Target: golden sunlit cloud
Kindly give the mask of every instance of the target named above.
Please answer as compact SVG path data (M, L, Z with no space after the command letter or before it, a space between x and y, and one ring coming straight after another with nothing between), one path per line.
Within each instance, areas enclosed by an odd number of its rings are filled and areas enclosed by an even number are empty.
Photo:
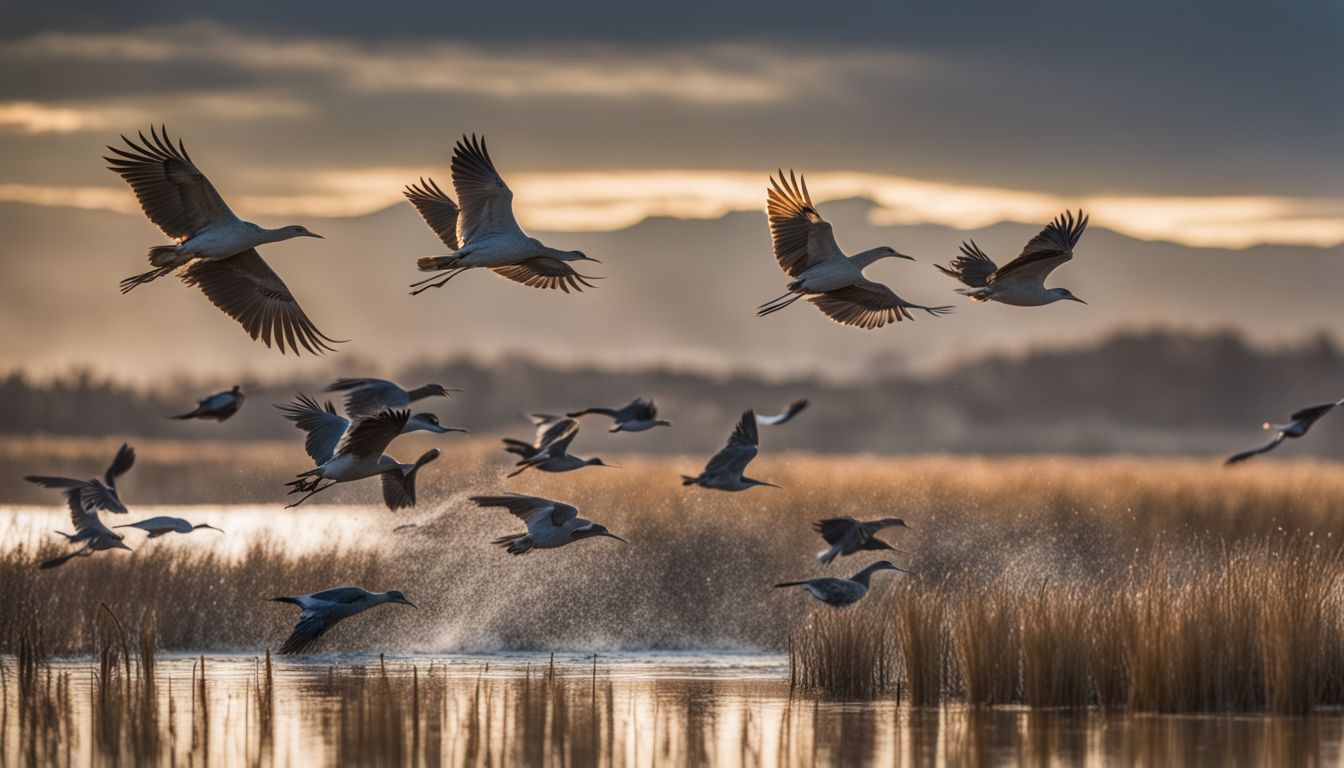
M9 130L27 134L54 133L66 133L103 128L116 122L116 117L105 112L84 108L47 105L24 101L0 102L0 130Z
M1327 247L1344 243L1344 201L1266 196L1099 196L1070 198L1040 192L933 182L888 175L847 172L819 172L805 176L816 204L861 197L876 204L869 214L872 223L887 226L934 224L969 231L1006 221L1040 226L1065 209L1085 208L1095 224L1138 239L1170 241L1194 247L1241 248L1263 243ZM711 220L736 211L763 211L766 179L757 171L640 171L511 173L517 215L522 225L539 230L569 232L618 230L652 217ZM235 210L256 218L305 216L342 217L368 214L403 201L399 189L420 176L418 169L390 167L306 174L304 189L285 194L232 194ZM0 183L0 200L138 213L132 195L116 187L53 187ZM264 179L255 172L250 177L279 189L282 179Z

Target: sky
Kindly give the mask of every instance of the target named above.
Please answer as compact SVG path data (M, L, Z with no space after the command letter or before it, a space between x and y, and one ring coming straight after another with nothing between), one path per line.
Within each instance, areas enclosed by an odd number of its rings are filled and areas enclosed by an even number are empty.
M180 138L239 215L271 227L311 217L360 216L400 203L401 186L427 173L445 181L453 141L463 133L483 133L512 188L523 226L554 232L599 232L626 228L652 216L708 219L763 208L766 177L778 167L805 172L817 201L867 197L872 224L977 229L1004 222L1040 225L1064 208L1088 208L1094 224L1136 239L1233 249L1264 245L1331 247L1344 242L1344 101L1336 97L1344 65L1344 5L1337 3L921 3L688 2L673 4L398 3L372 12L367 2L147 2L76 0L57 3L8 3L0 7L0 202L137 213L130 191L101 163L102 146L159 122ZM145 246L161 238L145 223Z

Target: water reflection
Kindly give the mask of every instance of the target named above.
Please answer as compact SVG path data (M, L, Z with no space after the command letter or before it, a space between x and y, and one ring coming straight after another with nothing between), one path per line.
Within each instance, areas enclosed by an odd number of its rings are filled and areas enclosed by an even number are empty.
M19 682L15 659L4 658L0 764L269 765L651 765L670 764L737 766L796 765L1161 765L1188 764L1300 766L1340 762L1344 716L1332 713L1303 718L1236 716L1140 716L1098 711L1035 711L1022 708L904 708L891 701L859 705L791 695L777 657L740 657L711 664L686 657L631 656L589 663L579 659L452 657L277 662L269 671L263 660L240 657L206 659L174 658L158 662L153 683L100 685L100 669L85 663L57 662Z

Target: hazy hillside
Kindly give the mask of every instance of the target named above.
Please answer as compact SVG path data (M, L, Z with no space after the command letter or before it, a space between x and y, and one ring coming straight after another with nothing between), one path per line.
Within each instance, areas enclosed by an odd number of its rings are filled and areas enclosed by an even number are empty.
M140 218L106 212L0 204L0 231L5 232L0 318L8 344L0 353L0 365L51 372L83 359L127 378L149 381L169 370L217 371L226 380L245 370L271 376L324 375L351 368L356 360L398 365L467 354L488 357L517 352L552 361L741 368L774 374L816 372L864 376L875 361L891 369L923 368L988 352L1093 339L1107 331L1168 325L1185 329L1233 328L1258 341L1283 341L1319 331L1344 333L1336 288L1344 277L1344 249L1270 247L1231 251L1136 241L1096 227L1088 231L1076 259L1053 278L1090 302L1033 309L974 305L952 293L953 284L930 266L948 259L966 233L935 227L878 227L867 222L868 202L852 201L824 205L844 247L855 250L886 243L919 258L919 264L888 260L869 271L912 301L955 304L957 313L871 332L836 326L802 303L768 319L753 318L753 307L781 293L784 280L770 256L763 214L742 213L711 221L651 220L618 232L539 234L560 247L579 247L605 262L586 271L605 277L598 289L577 296L530 290L487 274L464 274L447 287L415 298L406 294L416 257L442 250L408 204L351 220L305 219L304 223L328 238L271 245L265 252L320 327L332 336L355 340L328 361L287 358L259 346L193 291L166 280L121 297L116 280L143 269L143 252L163 238ZM1012 257L1033 229L1004 224L971 234L993 257Z

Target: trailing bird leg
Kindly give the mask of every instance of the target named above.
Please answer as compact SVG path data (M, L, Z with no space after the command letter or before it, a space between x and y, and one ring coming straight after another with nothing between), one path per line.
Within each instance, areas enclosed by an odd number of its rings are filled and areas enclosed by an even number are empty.
M138 286L152 281L169 274L176 270L178 265L168 265L170 266L159 267L143 273L124 279L120 281L120 289L123 294L127 293Z
M290 493L300 492L306 490L309 492L300 499L292 504L286 505L286 509L292 508L301 504L309 498L324 490L331 488L338 483L334 480L323 486L319 485L320 481L316 482L310 486L302 486L294 488Z
M803 297L803 293L794 293L790 292L785 294L758 307L757 316L763 317L783 309Z
M447 270L447 276L437 283L424 284L442 277L444 273L438 273L424 280L413 283L410 287L417 288L409 294L412 295L417 295L431 288L443 287L449 281L454 277L466 271L471 267L460 267Z

